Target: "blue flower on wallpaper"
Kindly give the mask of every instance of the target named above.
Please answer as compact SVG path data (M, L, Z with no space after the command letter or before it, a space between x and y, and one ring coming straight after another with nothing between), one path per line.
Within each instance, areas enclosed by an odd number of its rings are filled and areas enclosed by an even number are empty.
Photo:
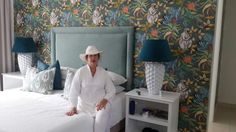
M170 23L171 22L171 18L173 17L166 15L164 17L163 24L167 24L166 25Z
M174 18L176 22L179 23L182 21L179 21L180 9L181 8L174 7L173 9L172 7L168 13L169 14L164 16L164 20L163 23L165 24L169 24Z
M206 33L203 37L204 40L210 43L213 42L213 38L212 34L208 33Z
M166 71L175 71L176 67L177 60L176 57L173 57L173 60L169 62L166 62L164 63Z
M71 12L63 12L61 19L60 25L64 27L69 26L71 16Z
M42 41L46 42L48 45L50 42L50 36L51 36L50 32L44 32L42 36Z
M144 41L145 39L146 41L146 33L143 33L139 32L135 34L136 41L139 42L143 43Z
M195 103L199 103L203 102L203 104L205 100L208 95L208 93L207 89L203 88L200 88L198 92L198 93L195 94L195 99L193 100Z
M209 44L209 42L207 41L201 40L203 41L199 41L199 45L198 49L203 51L207 49Z
M109 11L107 17L106 16L105 21L106 25L112 26L115 25L117 25L116 21L117 21L118 16L116 15L120 12L117 10L115 11ZM111 25L109 25L109 24L110 24Z

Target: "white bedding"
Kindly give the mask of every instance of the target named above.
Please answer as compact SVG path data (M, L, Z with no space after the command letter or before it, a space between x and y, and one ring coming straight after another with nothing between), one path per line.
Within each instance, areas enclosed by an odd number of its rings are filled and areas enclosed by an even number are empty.
M120 121L125 118L125 92L122 92L118 94L112 99L111 104L111 120L110 118L111 125L110 123L111 127L115 125Z
M61 93L55 93L52 95L46 95L30 92L25 92L18 89L14 89L12 90L8 90L0 93L0 132L93 132L93 118L87 115L81 113L76 116L69 117L64 114L69 108L69 102L61 97ZM112 105L112 109L110 125L112 126L114 125L124 118L125 108L124 104L125 100L124 93L120 93L113 98Z

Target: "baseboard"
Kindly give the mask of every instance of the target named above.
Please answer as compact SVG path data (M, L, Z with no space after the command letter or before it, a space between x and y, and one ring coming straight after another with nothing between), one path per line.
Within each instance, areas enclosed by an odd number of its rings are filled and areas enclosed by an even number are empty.
M221 107L230 108L236 109L236 104L232 104L220 102L217 102L216 105L217 107Z

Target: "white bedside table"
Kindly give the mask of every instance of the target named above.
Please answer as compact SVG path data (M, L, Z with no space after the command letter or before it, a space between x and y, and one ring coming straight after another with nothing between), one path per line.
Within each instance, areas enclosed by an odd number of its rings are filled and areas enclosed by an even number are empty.
M7 73L2 73L3 79L3 90L9 90L7 89L17 88L23 86L23 81L24 75L23 75L19 72L11 72Z
M180 94L175 92L162 92L162 96L156 95L149 95L147 91L148 90L141 88L143 89L135 89L127 93L126 94L126 127L125 132L142 132L143 128L148 127L152 128L153 129L159 130L159 132L177 132L178 130L178 125L179 103L179 98ZM129 111L129 107L130 101L134 101L135 103L135 110L134 114L130 114ZM151 110L157 113L156 114L155 116L150 113L152 112L148 112L148 116L143 115L143 108ZM137 95L137 90L141 91L141 95Z

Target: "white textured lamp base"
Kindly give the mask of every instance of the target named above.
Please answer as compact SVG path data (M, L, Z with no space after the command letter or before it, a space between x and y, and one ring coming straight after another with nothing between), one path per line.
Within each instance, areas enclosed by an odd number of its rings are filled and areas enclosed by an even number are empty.
M165 66L163 64L156 62L145 62L145 71L146 81L147 85L148 93L152 95L160 94L160 91L162 87L163 83L164 76L165 72Z
M27 68L31 67L32 65L32 53L18 53L18 63L21 74L25 75L26 73Z

